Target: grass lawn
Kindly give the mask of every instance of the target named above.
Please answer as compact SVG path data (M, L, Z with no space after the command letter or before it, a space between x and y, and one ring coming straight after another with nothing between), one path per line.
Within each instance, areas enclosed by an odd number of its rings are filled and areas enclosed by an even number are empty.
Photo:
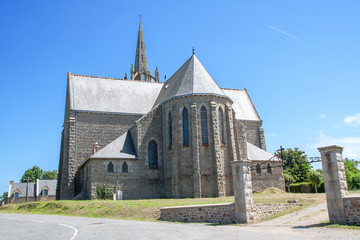
M134 220L154 221L158 220L160 216L160 212L159 208L173 206L196 205L219 203L229 203L234 202L234 197L224 197L222 198L198 198L176 199L157 199L135 200L112 201L110 200L75 201L67 200L61 201L39 202L31 202L20 204L10 204L0 207L0 213L42 214L51 214L72 216L95 217ZM254 203L283 203L293 199L298 199L301 204L304 204L299 208L302 208L322 202L325 200L325 194L299 194L278 192L274 193L265 192L263 193L254 193Z

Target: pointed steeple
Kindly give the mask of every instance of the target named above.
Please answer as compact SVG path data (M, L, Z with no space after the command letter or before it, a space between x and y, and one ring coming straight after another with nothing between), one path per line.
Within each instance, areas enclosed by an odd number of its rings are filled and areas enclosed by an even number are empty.
M148 71L148 67L147 58L146 52L144 39L142 27L141 18L140 20L138 34L137 44L135 62L135 73L138 73L138 75L134 78L138 80L142 80L146 81L146 76ZM142 78L144 78L145 76L145 79Z
M225 93L221 90L217 84L206 70L199 60L197 58L194 53L163 85L162 89L159 94L157 99L154 104L154 107L159 104L171 98L182 96L197 95L215 95L220 96L227 97Z

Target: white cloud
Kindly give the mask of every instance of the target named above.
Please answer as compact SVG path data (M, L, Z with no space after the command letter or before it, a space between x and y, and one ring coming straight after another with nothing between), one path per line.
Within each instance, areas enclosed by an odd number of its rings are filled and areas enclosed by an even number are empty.
M319 134L315 143L310 146L313 150L315 150L320 147L328 146L333 145L338 145L344 147L343 154L344 158L346 157L348 158L360 160L360 137L344 137L338 138L326 135L326 134L319 130Z
M344 123L345 123L351 126L359 127L360 125L360 113L356 113L355 115L348 116L344 119Z
M318 118L324 118L322 119L326 118L326 115L323 113L319 115Z

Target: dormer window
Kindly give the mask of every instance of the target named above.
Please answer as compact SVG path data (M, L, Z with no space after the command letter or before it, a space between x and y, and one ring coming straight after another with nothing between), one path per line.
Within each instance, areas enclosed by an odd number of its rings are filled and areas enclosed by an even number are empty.
M20 199L20 193L19 192L15 192L14 195L15 200Z

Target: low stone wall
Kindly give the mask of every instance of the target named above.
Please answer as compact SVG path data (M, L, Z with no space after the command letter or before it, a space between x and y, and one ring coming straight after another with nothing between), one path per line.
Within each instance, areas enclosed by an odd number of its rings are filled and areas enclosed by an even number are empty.
M161 215L160 219L166 221L183 222L198 222L215 223L219 223L226 224L235 223L235 203L228 203L226 204L220 204L198 205L188 206L170 207L162 208L160 209ZM272 204L254 204L254 208L255 220L260 220L285 210L290 209L300 205L297 203L274 203Z
M359 225L360 227L360 197L354 197L348 196L343 198L343 201L346 218L346 223L350 225Z
M296 202L294 203L279 203L259 204L254 204L254 210L253 208L255 219L256 221L267 218L268 217L276 214L282 211L283 211L296 207L300 205L300 204Z
M187 206L171 207L161 208L161 220L179 222L196 222L219 223L235 223L235 203L228 203L226 204L220 204L198 205Z

